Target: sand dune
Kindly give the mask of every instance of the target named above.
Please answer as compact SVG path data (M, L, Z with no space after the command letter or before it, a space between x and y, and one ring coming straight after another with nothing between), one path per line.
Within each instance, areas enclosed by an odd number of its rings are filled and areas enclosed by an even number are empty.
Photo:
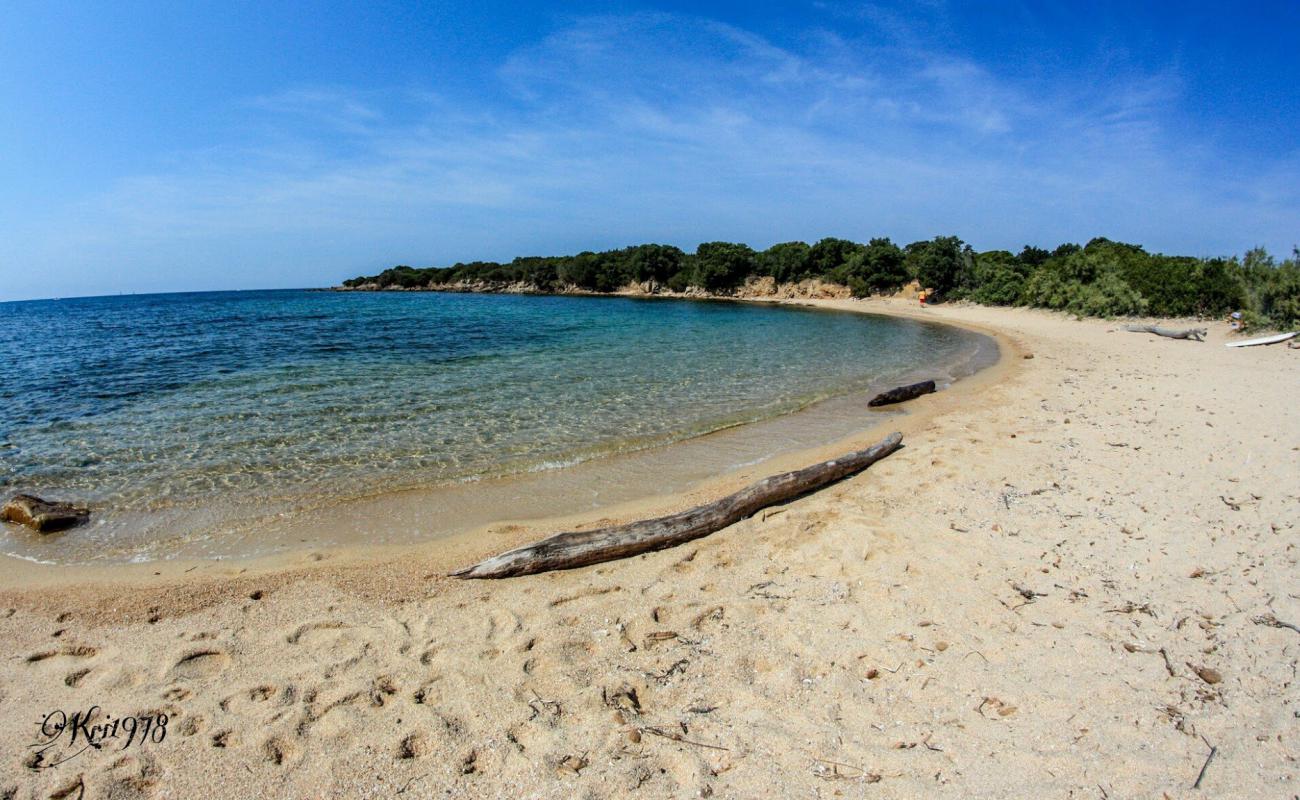
M0 662L0 798L196 797L1105 797L1289 797L1300 791L1300 701L1295 693L1300 617L1297 532L1300 504L1299 352L1278 347L1228 350L1223 326L1212 325L1207 344L1122 333L1121 326L1030 311L955 307L921 311L888 302L830 301L835 306L913 313L999 331L1008 348L1001 367L918 402L901 422L906 448L861 475L684 547L581 570L496 582L463 582L441 577L445 569L536 536L538 531L504 525L491 534L394 554L323 553L258 564L138 565L109 572L5 564L0 630L7 658ZM101 715L167 718L161 742L112 740L73 757L69 731L38 758L39 724L51 712L97 706ZM1197 791L1191 789L1212 745L1218 749Z

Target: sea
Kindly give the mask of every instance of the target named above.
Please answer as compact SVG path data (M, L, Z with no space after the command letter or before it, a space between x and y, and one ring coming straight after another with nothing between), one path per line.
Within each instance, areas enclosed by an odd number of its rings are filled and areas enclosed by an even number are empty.
M412 543L499 520L575 512L668 491L793 450L823 444L872 424L864 396L906 380L934 377L944 386L997 360L993 340L966 330L917 320L762 303L619 297L287 290L116 296L0 303L0 494L26 493L85 504L93 510L90 525L45 537L14 525L0 525L0 553L48 563L134 562L184 557L231 558L333 544Z

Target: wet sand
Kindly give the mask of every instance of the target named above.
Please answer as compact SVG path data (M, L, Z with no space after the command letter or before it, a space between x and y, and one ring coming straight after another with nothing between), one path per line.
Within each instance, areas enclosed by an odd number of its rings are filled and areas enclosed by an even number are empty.
M590 568L498 582L445 579L444 571L559 528L682 508L760 475L740 473L688 492L540 525L508 524L427 546L318 551L258 560L51 569L8 561L0 601L0 707L11 722L0 735L1 797L188 797L217 788L230 797L720 797L1291 796L1299 779L1294 668L1300 634L1280 623L1300 624L1296 553L1300 431L1293 412L1299 353L1279 347L1227 349L1224 326L1212 325L1208 343L1181 342L1122 332L1121 325L1022 310L953 307L922 310L889 301L826 301L837 307L911 314L999 333L1004 361L890 419L907 447L859 476L683 547ZM51 768L69 733L36 764L31 746L47 713L99 705L106 715L168 716L164 740L121 746L122 738ZM1191 788L1210 749L1218 748L1198 791ZM833 447L871 441L880 430L865 430Z

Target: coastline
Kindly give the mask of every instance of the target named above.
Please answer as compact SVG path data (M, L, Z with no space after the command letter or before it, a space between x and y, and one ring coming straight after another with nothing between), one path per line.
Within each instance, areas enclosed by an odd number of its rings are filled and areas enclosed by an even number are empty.
M266 576L281 572L309 575L325 570L367 569L415 558L440 575L488 555L569 529L581 529L671 514L718 499L768 475L799 468L862 447L898 427L906 434L966 394L995 381L1013 365L1020 346L993 328L959 323L951 325L987 336L998 349L994 362L962 377L942 391L885 411L868 411L865 406L866 392L814 403L814 407L836 400L862 403L861 419L852 421L852 432L813 446L795 448L760 458L757 462L705 475L669 491L655 491L588 509L499 519L411 543L379 543L358 538L352 543L296 546L286 552L217 558L174 558L136 562L78 563L44 563L0 554L0 604L10 591L56 591L75 584L85 593L90 586L101 586L111 594L116 586L154 587L164 595L172 587L210 580L218 584L248 575ZM529 482L543 482L555 472L549 475L508 475L460 485L409 489L356 498L299 515L281 538L292 538L293 531L319 525L327 515L338 514L351 520L351 526L378 513L392 524L404 523L450 495L466 496L487 490L497 493L527 491ZM896 302L884 307L865 307L861 300L769 296L734 298L683 294L633 294L650 299L682 299L801 306L836 312L876 314L936 323L934 319ZM673 452L684 444L706 447L719 437L750 438L762 434L764 426L784 421L799 424L808 407L778 417L745 423L648 449L661 455L661 461L681 462ZM611 462L645 457L647 450L595 458L557 471L599 473ZM583 292L594 297L627 296Z
M113 792L187 796L221 784L231 795L566 797L788 796L989 797L1105 793L1111 796L1267 795L1299 780L1290 685L1296 633L1266 621L1300 622L1294 488L1278 477L1299 470L1291 390L1300 367L1285 348L1223 348L1226 326L1211 323L1209 341L1195 344L1124 332L1117 324L1031 310L955 306L920 310L900 302L867 300L848 304L998 332L1003 360L887 421L904 432L904 449L858 476L682 547L577 570L488 583L442 578L430 553L412 549L385 559L322 553L323 559L164 572L146 564L105 584L86 576L0 592L0 632L14 657L0 664L0 707L16 721L95 702L115 714L159 709L174 715L173 734L151 750L86 755L54 770L27 770L29 730L19 725L0 735L0 757L12 766L0 792L43 797L83 780L89 798ZM455 565L546 533L530 529L496 531ZM1189 790L1207 756L1207 740L1219 749L1199 792Z

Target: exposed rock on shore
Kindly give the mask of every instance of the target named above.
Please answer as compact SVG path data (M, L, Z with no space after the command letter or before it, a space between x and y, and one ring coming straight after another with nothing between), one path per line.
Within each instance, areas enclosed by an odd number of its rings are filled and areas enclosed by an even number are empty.
M852 296L847 286L816 279L811 279L793 283L778 283L770 276L750 278L735 290L714 292L693 286L681 291L675 291L656 281L630 283L612 292L597 292L571 285L564 285L548 290L527 282L462 281L453 283L440 283L411 287L381 286L376 283L335 287L333 291L351 292L384 291L467 293L532 294L650 296L688 298L783 299L846 299Z
M21 494L15 496L0 509L0 520L12 522L30 527L41 533L49 533L74 527L83 524L89 520L90 513L88 508L76 506L65 502L47 501L31 495Z

